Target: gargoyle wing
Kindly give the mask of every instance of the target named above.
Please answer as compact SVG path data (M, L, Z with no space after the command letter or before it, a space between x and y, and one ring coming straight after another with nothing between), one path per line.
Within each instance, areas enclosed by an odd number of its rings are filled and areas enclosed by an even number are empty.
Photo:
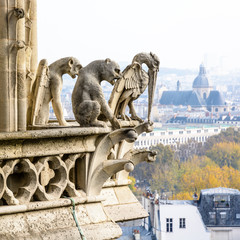
M140 94L140 89L141 71L141 65L135 62L131 65L131 69L133 69L133 71L128 71L128 75L126 76L125 87L126 90L132 90L132 96L133 98L137 97L138 94Z
M45 89L48 87L49 83L49 72L48 63L46 59L44 59L40 61L38 68L36 77L33 88L33 102L32 109L31 124L35 126L35 122L40 110L43 103L43 101L45 93Z
M127 66L123 72L123 75L115 84L109 100L109 105L115 116L117 114L117 110L120 100L123 96L124 95L129 94L129 95L133 94L134 96L133 97L137 96L139 94L140 90L139 81L139 77L141 74L141 67L142 66L137 63L133 63L133 64Z

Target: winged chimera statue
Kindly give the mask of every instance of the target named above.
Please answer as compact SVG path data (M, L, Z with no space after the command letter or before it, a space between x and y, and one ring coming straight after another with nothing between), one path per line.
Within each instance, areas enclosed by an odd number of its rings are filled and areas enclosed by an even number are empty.
M116 117L125 120L137 120L143 122L141 118L137 116L133 103L145 90L148 85L148 122L150 122L151 112L156 84L157 77L157 73L159 70L160 59L156 55L150 52L151 53L140 53L135 56L132 61L132 64L128 65L123 72L123 77L116 82L113 90L109 100L109 105L113 112ZM131 115L130 119L125 113L125 111L127 106L129 106L129 111ZM148 73L142 68L142 64L146 63L148 69Z

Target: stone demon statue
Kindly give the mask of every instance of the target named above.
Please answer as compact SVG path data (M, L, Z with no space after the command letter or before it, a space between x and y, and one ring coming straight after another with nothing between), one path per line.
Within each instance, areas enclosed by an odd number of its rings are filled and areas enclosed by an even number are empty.
M104 79L113 85L115 81L113 80L121 78L120 68L117 63L108 58L105 60L97 60L92 62L85 67L84 67L79 71L79 75L72 94L72 102L73 112L75 116L76 120L81 126L90 127L106 127L106 122L98 120L99 114L104 115L106 119L110 121L114 129L120 129L120 124L114 115L112 111L108 105L106 101L100 84Z
M61 101L61 94L63 82L62 75L67 73L74 79L82 67L78 60L72 57L67 57L56 61L49 66L46 59L41 60L39 64L37 73L36 80L33 85L32 93L33 95L33 101L31 121L32 125L47 125L49 118L49 104L51 100L52 102L53 109L58 121L60 126L67 126L69 125L64 118L62 106Z
M123 73L122 78L117 81L112 92L109 102L109 105L115 116L124 120L137 120L143 123L143 120L139 117L138 117L134 108L133 101L137 99L145 90L148 86L148 121L150 121L151 110L153 102L156 83L157 75L159 68L160 60L155 54L151 53L138 53L133 59L131 64L127 66ZM129 111L131 115L130 119L125 113L127 105L129 107ZM148 73L142 68L142 64L146 64L148 68Z

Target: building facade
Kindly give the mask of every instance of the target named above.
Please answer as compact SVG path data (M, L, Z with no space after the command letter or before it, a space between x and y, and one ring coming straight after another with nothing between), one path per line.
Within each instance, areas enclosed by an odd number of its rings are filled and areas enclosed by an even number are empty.
M179 127L159 128L155 128L154 132L148 133L144 133L138 137L138 139L135 143L135 148L138 149L144 148L148 148L152 146L156 146L158 144L177 146L179 144L185 144L191 141L193 141L203 143L210 137L214 135L218 134L222 131L224 131L230 126L228 125L203 125L201 126L195 126Z
M199 199L187 201L188 200L161 200L155 197L155 198L144 197L142 203L144 207L149 213L150 217L144 220L143 223L144 227L150 231L155 235L157 240L205 240L240 240L240 191L235 189L225 188L220 187L218 188L206 189L201 191Z
M210 240L211 234L209 230L205 226L201 216L199 213L196 205L194 205L192 201L181 201L173 200L175 201L163 200L158 202L158 204L152 203L148 203L152 201L150 199L144 198L143 202L144 208L150 213L154 215L147 220L146 219L143 223L146 229L149 229L150 218L151 220L151 229L155 235L157 240Z
M159 101L161 105L190 106L194 108L204 108L209 111L214 112L224 112L228 111L228 107L225 102L224 98L220 92L216 90L213 90L213 88L209 83L206 73L206 70L203 64L201 64L200 67L198 76L193 80L192 90L184 91L180 90L179 86L180 84L178 81L177 86L177 91L163 91L160 101Z

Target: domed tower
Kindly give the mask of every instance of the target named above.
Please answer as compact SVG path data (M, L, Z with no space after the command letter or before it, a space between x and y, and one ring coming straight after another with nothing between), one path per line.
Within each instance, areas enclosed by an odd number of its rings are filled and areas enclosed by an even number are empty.
M201 64L200 67L198 76L195 79L193 83L193 90L195 90L202 98L202 99L206 100L208 97L212 88L209 84L208 78L207 78L206 74L206 70L203 64Z

